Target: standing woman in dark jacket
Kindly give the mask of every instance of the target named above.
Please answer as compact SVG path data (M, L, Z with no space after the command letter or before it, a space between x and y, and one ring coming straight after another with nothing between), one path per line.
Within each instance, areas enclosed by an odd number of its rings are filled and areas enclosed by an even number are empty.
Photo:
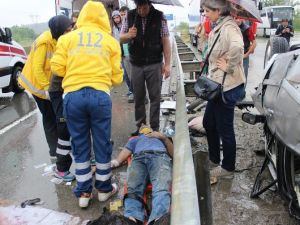
M203 121L204 128L206 129L209 151L210 167L213 168L211 172L211 177L222 178L233 178L235 169L236 149L236 143L233 123L234 119L234 109L237 101L243 96L244 92L245 75L243 69L243 61L244 49L243 38L240 29L233 19L230 15L231 9L231 4L225 0L205 0L203 6L206 15L215 25L214 29L210 32L208 42L208 48L210 49L220 33L220 35L214 47L209 58L209 66L208 77L216 82L221 83L226 72L227 74L224 83L224 94L225 102L221 97L214 101L208 101ZM220 150L220 138L223 146L223 159L221 163Z

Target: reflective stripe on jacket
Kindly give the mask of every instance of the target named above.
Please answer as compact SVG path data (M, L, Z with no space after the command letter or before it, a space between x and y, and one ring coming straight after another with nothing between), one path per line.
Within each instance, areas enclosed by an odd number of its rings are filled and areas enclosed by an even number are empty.
M19 82L21 86L34 95L43 99L47 99L46 91L48 90L51 77L50 61L55 50L56 40L52 38L51 31L46 31L39 36L35 41L32 46L31 50L26 63L23 69L22 73L19 77Z

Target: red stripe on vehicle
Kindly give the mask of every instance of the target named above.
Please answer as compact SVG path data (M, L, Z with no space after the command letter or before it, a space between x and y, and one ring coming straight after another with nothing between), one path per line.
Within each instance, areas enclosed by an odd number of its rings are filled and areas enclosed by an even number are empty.
M9 46L4 45L0 45L0 51L3 52L9 52L10 50L9 51Z
M26 56L25 50L24 52L22 49L21 49L13 47L10 47L11 52L14 53L19 54L25 56Z
M11 46L4 45L0 45L0 52L10 52L21 55L26 57L26 55L25 51L24 51L21 49Z

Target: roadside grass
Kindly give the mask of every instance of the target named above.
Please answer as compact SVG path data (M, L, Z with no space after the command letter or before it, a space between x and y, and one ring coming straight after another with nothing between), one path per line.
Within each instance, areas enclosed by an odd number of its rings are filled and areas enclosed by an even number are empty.
M300 32L300 17L295 17L297 18L294 18L293 26L295 31L296 31Z

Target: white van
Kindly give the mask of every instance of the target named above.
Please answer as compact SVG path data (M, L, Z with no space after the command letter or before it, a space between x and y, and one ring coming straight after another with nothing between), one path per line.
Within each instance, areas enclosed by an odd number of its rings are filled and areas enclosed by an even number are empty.
M18 77L22 71L24 65L26 61L27 57L26 53L23 47L12 39L12 34L10 28L4 28L0 27L0 88L4 94L5 93L10 92L19 93L24 91L23 87L19 85L18 81Z

